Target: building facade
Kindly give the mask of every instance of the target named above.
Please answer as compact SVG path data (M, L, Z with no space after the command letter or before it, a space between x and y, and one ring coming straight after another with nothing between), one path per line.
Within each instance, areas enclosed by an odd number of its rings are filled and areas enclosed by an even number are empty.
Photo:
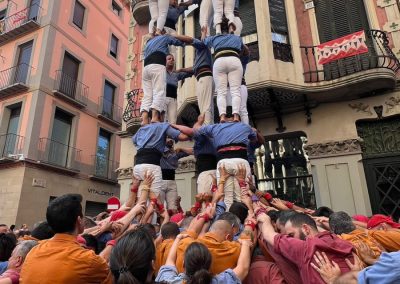
M115 171L119 165L121 139L116 133L120 130L125 80L130 13L129 2L117 0L94 1L88 0L53 1L49 0L12 0L0 2L0 149L1 153L0 166L0 218L2 223L20 225L24 223L31 225L44 218L49 200L66 193L78 193L82 195L84 214L93 216L106 209L107 198L120 195Z
M400 146L397 126L400 122L400 90L397 85L399 79L400 37L400 17L399 2L392 0L241 0L239 9L243 24L242 38L251 51L251 62L247 65L246 80L249 91L248 106L251 123L263 133L267 142L256 153L256 171L260 188L266 190L271 189L304 206L328 206L336 211L343 210L351 214L370 214L379 212L399 218L400 214ZM134 105L137 98L133 92L125 104L126 122L123 127L126 138L122 142L121 170L119 176L122 196L128 192L134 151L129 138L138 126ZM362 42L368 51L357 55L321 63L318 45L362 32ZM132 89L140 88L140 55L145 29L149 19L147 1L136 1L132 2L135 36L136 60L129 65L134 69ZM195 79L191 78L180 86L178 100L179 113L178 122L191 126L199 114L195 94ZM186 209L192 201L195 190L194 162L190 159L183 162L177 176L178 190L185 199ZM197 8L181 18L178 24L178 32L197 37L200 33ZM192 47L179 48L178 66L187 67L193 65L194 51Z

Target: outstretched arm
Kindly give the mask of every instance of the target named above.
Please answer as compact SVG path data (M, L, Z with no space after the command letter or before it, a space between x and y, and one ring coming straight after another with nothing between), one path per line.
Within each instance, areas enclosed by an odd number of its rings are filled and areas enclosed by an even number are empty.
M175 124L171 124L171 128L172 127L178 130L182 133L188 136L193 136L194 132L193 134L193 128L188 127L186 126Z
M176 34L177 35L174 35L172 36L179 40L187 44L191 45L193 42L193 38L189 36Z

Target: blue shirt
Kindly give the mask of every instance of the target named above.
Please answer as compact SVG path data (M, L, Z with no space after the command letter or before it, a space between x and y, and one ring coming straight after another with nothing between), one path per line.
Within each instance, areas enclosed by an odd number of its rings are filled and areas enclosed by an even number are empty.
M177 142L180 131L177 130L171 127L169 123L165 122L160 123L153 123L140 127L136 134L131 138L137 150L144 148L154 148L158 150L161 154L165 148L167 135L168 136L173 139Z
M198 69L206 67L212 68L212 56L210 51L208 47L201 41L197 39L194 39L192 44L195 49L196 49L193 69L195 74L198 72Z
M182 151L177 153L174 150L170 151L171 150L167 147L165 147L165 150L162 157L160 161L160 165L161 169L167 169L176 170L178 167L178 162L181 158L189 156L188 154Z
M248 162L254 164L256 162L255 151L255 150L261 146L261 144L257 142L258 143L250 143L247 148L248 156Z
M168 85L173 85L171 86L177 87L179 81L192 76L194 74L191 72L174 72L176 71L169 72L167 71L166 81Z
M3 261L5 262L0 262L0 275L6 271L8 266L8 261Z
M374 283L385 284L400 283L400 252L395 252L389 253L383 252L380 256L379 261L375 263L375 264L364 269L358 273L358 283L363 284Z
M240 59L242 65L243 71L243 75L244 77L246 70L248 62L249 64L250 57L249 55L245 56L241 56Z
M174 6L170 5L168 9L167 18L166 16L166 21L171 22L171 23L174 27L175 30L175 26L179 19L180 15L184 13L184 11L188 9L188 6Z
M203 126L198 130L199 134L206 136L206 137L213 138L214 147L217 149L218 147L235 143L236 144L243 144L248 145L250 140L254 140L257 136L255 131L248 125L241 122L228 122L224 123Z
M163 35L156 36L150 39L146 44L144 51L144 57L147 58L147 57L155 52L161 52L168 56L169 52L169 45L182 46L184 46L184 43L174 37L167 34Z
M171 284L179 284L183 283L188 280L188 277L183 273L178 274L177 270L175 266L167 265L162 265L155 280L156 282L160 282L164 281ZM242 283L236 275L232 269L228 269L213 277L211 284L238 284Z
M216 150L213 143L213 138L210 138L200 134L199 132L195 131L193 136L194 142L193 150L194 154L195 158L196 157L201 154L207 154L216 155Z
M215 52L216 51L223 49L235 49L240 52L243 46L242 38L239 36L232 34L219 34L221 35L217 35L206 37L204 40L205 45L206 45L210 48L214 48Z

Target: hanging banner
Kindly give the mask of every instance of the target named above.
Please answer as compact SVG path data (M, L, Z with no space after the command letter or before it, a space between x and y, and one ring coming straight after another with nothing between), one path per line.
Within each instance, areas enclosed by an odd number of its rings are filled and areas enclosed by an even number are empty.
M317 58L318 64L324 64L344 58L368 52L368 48L365 42L365 35L364 31L360 31L328 42L321 44L317 46Z

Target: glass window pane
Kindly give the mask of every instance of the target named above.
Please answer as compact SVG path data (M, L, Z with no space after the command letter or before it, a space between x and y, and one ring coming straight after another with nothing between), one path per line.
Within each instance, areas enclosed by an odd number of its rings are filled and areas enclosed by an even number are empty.
M85 12L85 8L80 2L76 1L75 4L74 10L73 23L81 29L83 28L84 16Z
M118 47L118 41L119 41L117 37L114 35L112 35L111 40L110 53L113 57L117 57Z
M115 86L106 81L105 84L104 89L103 106L102 111L102 115L107 116L107 117L112 119L113 109L114 96L115 90Z
M102 129L100 129L100 131L98 139L97 150L95 158L95 175L103 177L107 177L108 171L109 154L110 148L110 142L111 134L106 131Z

